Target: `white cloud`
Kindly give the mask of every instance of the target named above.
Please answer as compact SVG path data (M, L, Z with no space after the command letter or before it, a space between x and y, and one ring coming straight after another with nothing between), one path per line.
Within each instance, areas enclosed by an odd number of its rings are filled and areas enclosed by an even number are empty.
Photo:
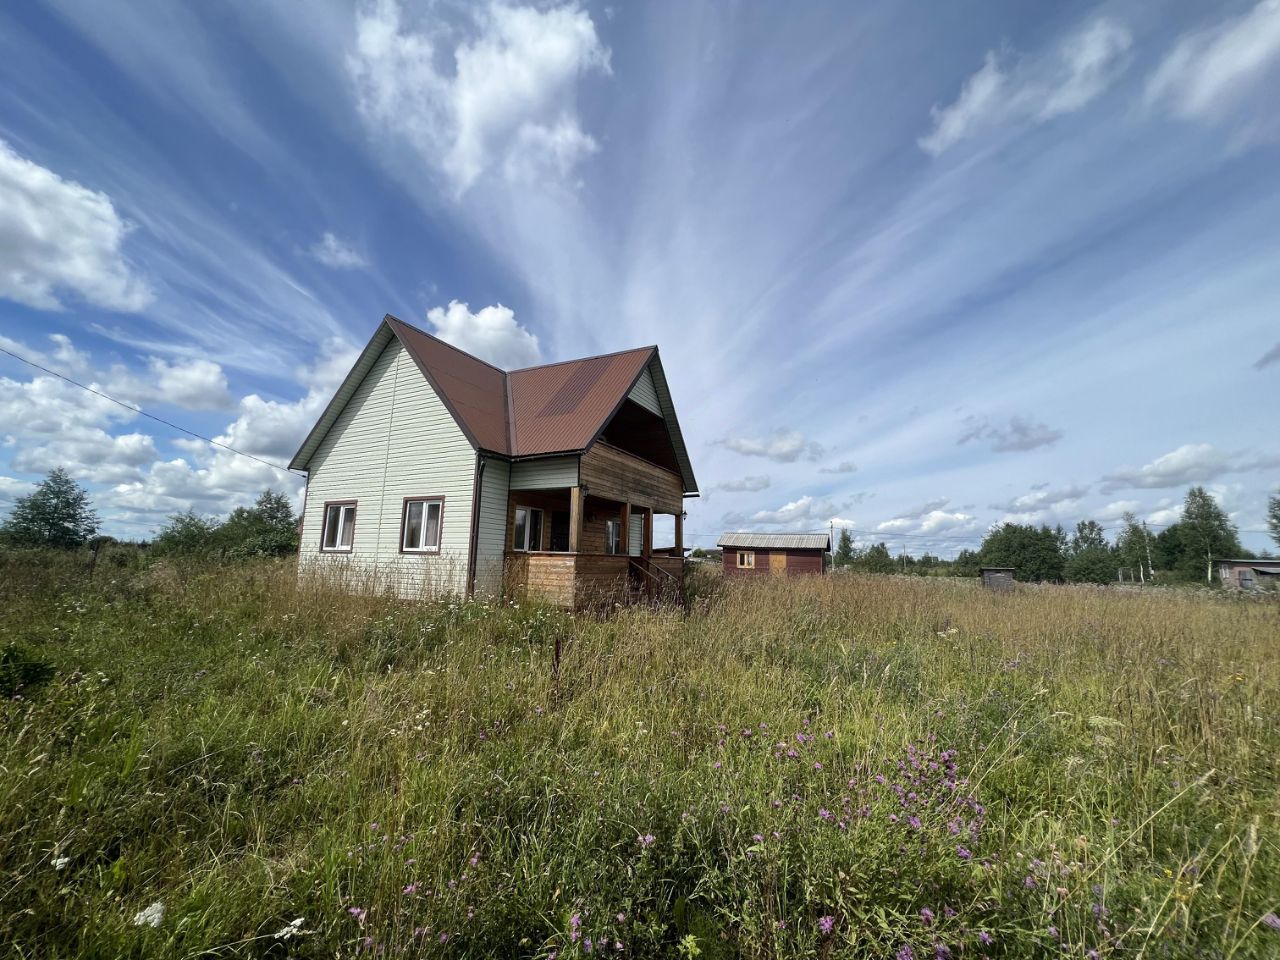
M1043 122L1061 114L1078 111L1102 93L1122 73L1133 38L1125 25L1101 17L1066 39L1056 50L1038 57L1023 57L1009 51L987 51L982 67L966 80L957 99L950 106L932 108L933 129L918 141L921 148L935 157L964 140L1002 125L1025 122Z
M761 510L751 515L750 520L755 524L775 526L785 526L794 529L814 529L827 526L838 511L836 505L825 499L820 499L805 495L774 510Z
M541 356L537 337L515 321L514 311L500 304L485 307L475 313L470 312L468 304L455 301L450 302L447 308L435 307L426 314L436 336L463 350L503 369L516 369L538 364Z
M367 259L351 245L339 239L331 232L326 231L309 249L308 254L318 262L333 269L357 269L366 267L368 263Z
M1103 477L1102 491L1106 493L1128 488L1160 489L1209 482L1227 474L1280 467L1280 456L1262 454L1246 450L1231 452L1217 450L1209 443L1185 444L1139 468L1125 467Z
M219 363L203 359L169 362L157 357L150 357L146 374L135 374L120 366L113 367L104 390L109 394L139 406L157 402L169 404L192 410L208 410L225 409L231 406L231 399L225 374Z
M61 296L71 293L100 308L128 312L141 310L153 301L152 292L124 259L121 248L130 226L119 217L108 195L88 189L16 154L7 143L0 139L0 296L38 309L61 310Z
M762 438L750 437L728 437L718 442L726 448L743 455L761 457L778 462L789 463L802 459L813 461L820 459L825 452L824 447L816 442L808 439L798 431L779 428Z
M835 465L819 468L818 472L824 474L846 474L855 472L857 469L856 465L850 461L843 461Z
M765 475L748 475L734 480L726 481L715 485L712 489L730 492L758 492L768 488L771 483L770 477Z
M361 114L375 127L402 137L420 156L449 179L460 195L491 169L499 168L508 179L540 179L550 176L563 177L599 146L582 128L575 106L576 83L589 73L610 74L609 51L601 44L590 16L574 4L543 9L491 3L475 13L475 36L452 48L453 75L441 71L438 64L450 58L444 29L424 22L415 29L405 24L396 0L383 0L358 14L355 50L347 57L347 69L355 85Z
M26 481L11 477L0 475L0 503L10 504L33 490L33 485Z
M957 442L957 446L973 441L989 441L991 450L998 452L1020 452L1054 444L1064 435L1061 430L1018 416L1011 417L1004 426L994 426L986 418L971 416L965 419L966 431Z
M1176 115L1189 119L1212 119L1256 89L1275 103L1274 80L1267 79L1280 68L1280 0L1261 0L1250 12L1210 27L1192 32L1183 37L1151 76L1146 91L1147 104L1165 106Z
M1089 493L1089 487L1074 485L1054 489L1042 485L1030 492L1006 502L991 504L991 509L1015 513L1039 510L1058 505L1077 502Z
M1141 507L1141 502L1137 500L1117 500L1109 503L1100 509L1091 511L1092 518L1104 523L1119 520L1127 513L1137 514Z
M878 523L874 529L883 533L935 534L964 532L976 529L976 519L973 515L960 511L949 511L945 509L949 503L949 499L944 497L931 500L915 508L904 511L889 520Z
M69 425L50 442L23 446L10 460L12 467L26 473L44 473L59 467L65 468L79 480L101 483L118 483L141 477L140 468L154 461L158 454L152 437L141 433L111 434L101 428Z

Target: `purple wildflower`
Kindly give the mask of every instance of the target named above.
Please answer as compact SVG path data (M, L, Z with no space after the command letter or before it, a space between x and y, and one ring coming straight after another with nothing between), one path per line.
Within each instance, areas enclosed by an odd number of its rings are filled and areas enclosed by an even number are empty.
M639 837L638 842L642 848L648 848L654 843L656 839L654 835L650 834L646 834Z
M417 892L418 888L417 883L410 883L404 887L402 891L404 895L411 895Z
M1275 912L1269 912L1261 918L1261 922L1266 926L1274 930L1280 930L1280 919Z
M934 912L930 908L926 907L920 911L920 916L924 924L928 925L932 924L935 918Z
M348 907L348 913L357 919L357 921L362 923L367 915L367 911L365 909L357 907Z
M986 931L979 932L979 941L984 945L991 945L993 942L993 937Z
M895 955L896 960L915 960L915 955L912 947L908 944L904 944Z
M962 860L968 861L972 858L972 854L970 850L963 846L959 846L956 848L958 857Z
M818 920L818 925L820 932L824 935L829 935L833 930L835 923L835 918L829 915L825 915Z

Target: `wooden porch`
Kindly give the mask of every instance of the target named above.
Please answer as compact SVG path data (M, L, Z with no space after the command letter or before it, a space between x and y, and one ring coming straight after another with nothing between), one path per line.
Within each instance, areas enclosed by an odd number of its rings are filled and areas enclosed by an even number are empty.
M509 491L504 579L506 594L537 596L570 610L635 602L681 602L683 598L683 491L678 474L601 441L579 459L576 486ZM654 515L671 515L674 520L674 545L655 548L653 541Z

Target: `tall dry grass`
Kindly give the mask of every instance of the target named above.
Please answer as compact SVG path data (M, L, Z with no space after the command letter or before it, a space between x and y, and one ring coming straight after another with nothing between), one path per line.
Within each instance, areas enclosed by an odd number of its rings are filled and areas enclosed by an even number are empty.
M287 564L245 568L107 567L86 583L74 567L0 559L0 642L53 669L0 706L0 956L586 956L822 957L1031 956L1271 957L1280 954L1280 771L1277 767L1280 607L1219 596L1057 587L992 595L967 582L869 577L717 584L690 611L633 609L579 620L533 605L404 602L297 583Z

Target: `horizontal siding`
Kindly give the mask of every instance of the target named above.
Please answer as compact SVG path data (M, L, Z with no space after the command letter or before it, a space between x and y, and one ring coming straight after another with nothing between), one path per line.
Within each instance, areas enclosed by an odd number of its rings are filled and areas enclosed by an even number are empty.
M513 462L510 469L511 490L528 490L561 489L576 486L578 482L578 456L564 456Z
M480 485L480 499L476 543L476 592L496 596L502 589L503 562L507 533L508 486L511 466L504 460L488 459L485 463Z
M427 596L465 592L469 545L475 457L473 447L397 339L388 344L319 445L311 460L300 560L302 572L322 571L348 577L369 588L391 589L405 596ZM399 543L403 498L422 496L444 497L441 551L436 555L400 554ZM325 501L357 500L353 551L347 555L319 553Z
M646 366L629 395L629 398L656 415L662 416L663 412L661 407L651 371Z

